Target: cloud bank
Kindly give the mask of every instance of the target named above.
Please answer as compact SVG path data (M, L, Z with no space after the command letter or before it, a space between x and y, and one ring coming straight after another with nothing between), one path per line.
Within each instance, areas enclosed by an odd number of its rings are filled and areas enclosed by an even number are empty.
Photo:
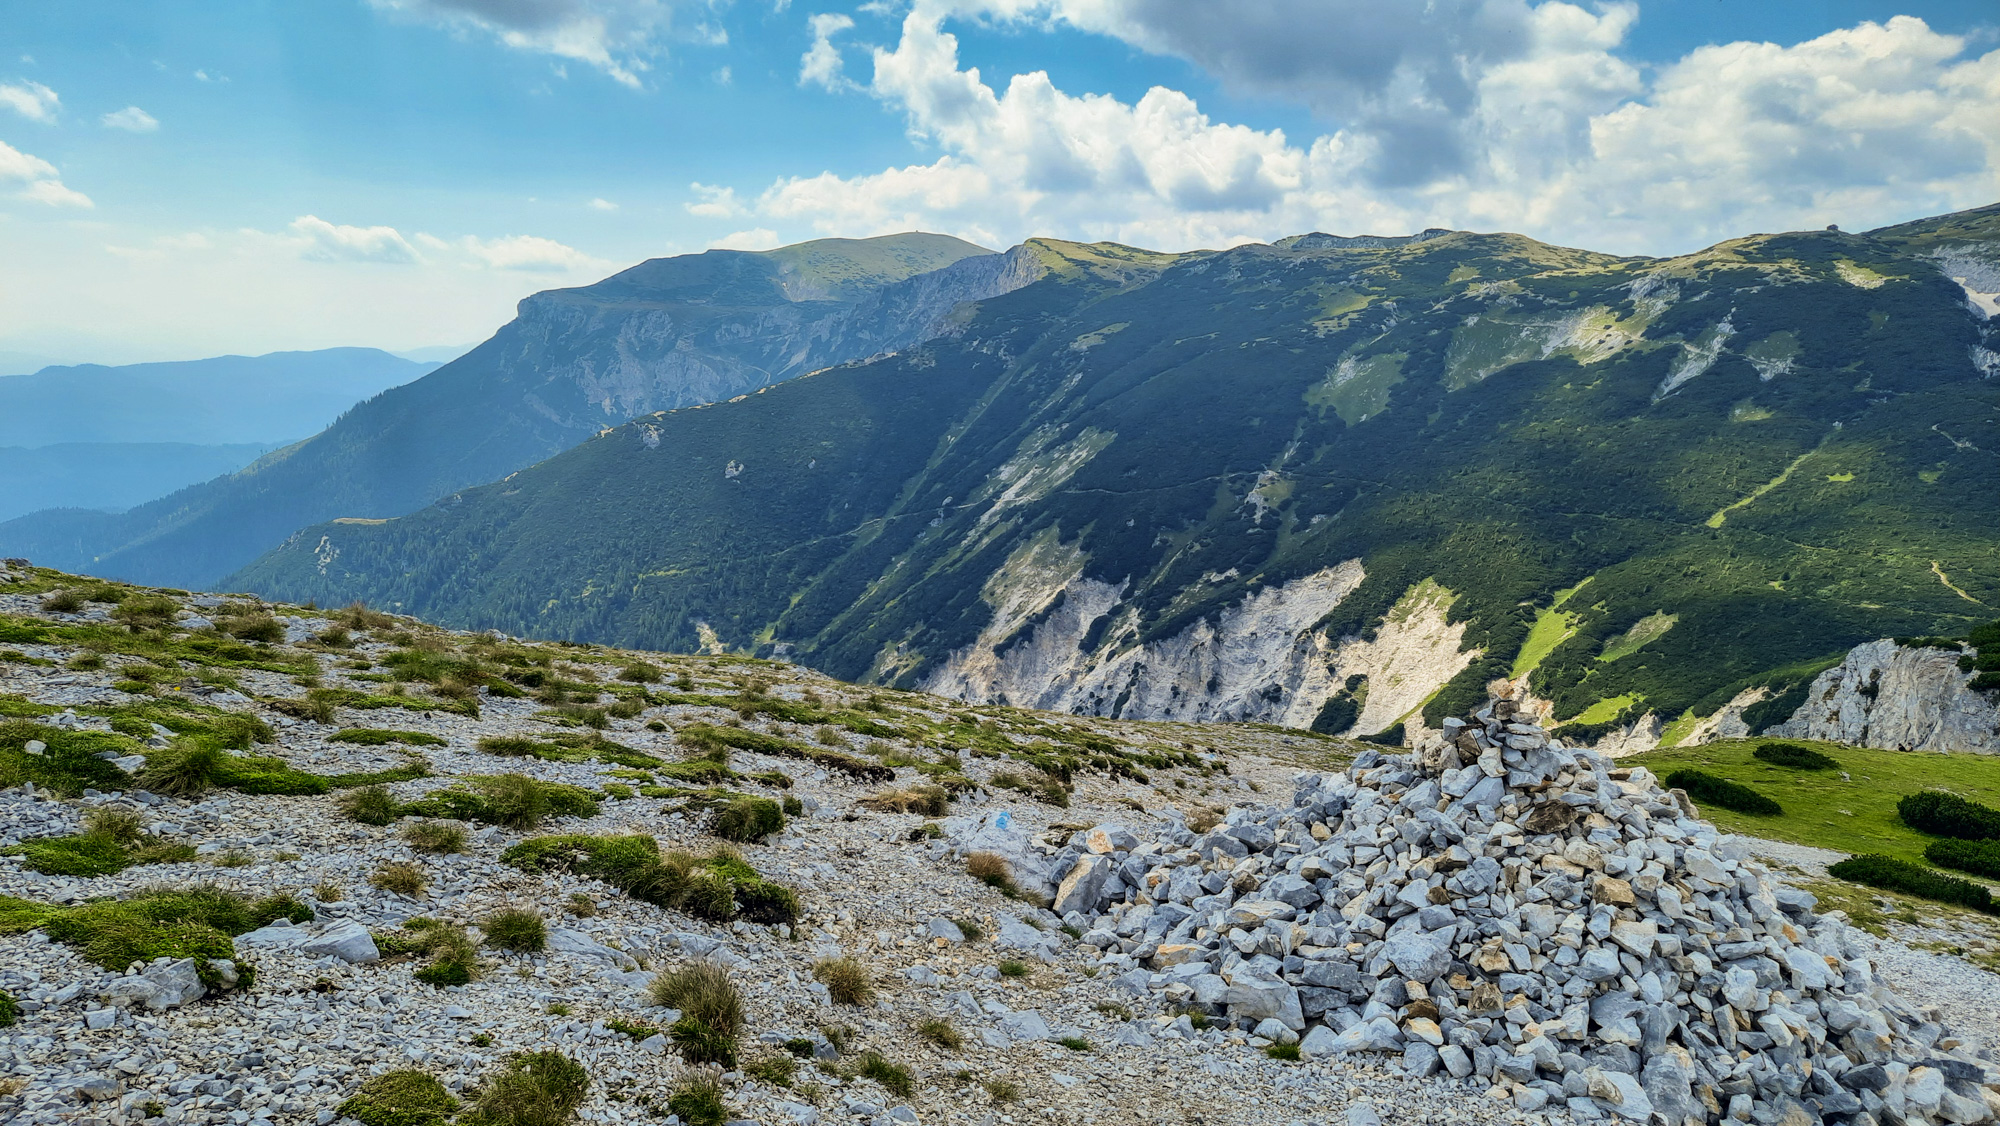
M1435 226L1523 230L1538 237L1622 252L1673 253L1753 230L1878 223L2000 199L2000 51L1982 53L1910 16L1855 26L1790 46L1754 42L1705 47L1648 74L1618 54L1637 7L1457 0L1388 8L1343 0L1254 0L1228 6L1164 0L964 0L920 4L903 19L895 46L874 48L868 93L905 117L911 134L942 153L936 160L851 177L830 173L781 179L754 202L759 217L843 235L940 228L996 245L1046 233L1172 248L1236 243L1310 230L1395 233ZM962 64L946 19L1068 23L1153 52L1185 57L1245 91L1292 92L1338 125L1308 140L1211 119L1184 93L1156 85L1135 102L1059 90L1043 71L1013 76L1002 88ZM816 64L822 73L839 75L839 56Z

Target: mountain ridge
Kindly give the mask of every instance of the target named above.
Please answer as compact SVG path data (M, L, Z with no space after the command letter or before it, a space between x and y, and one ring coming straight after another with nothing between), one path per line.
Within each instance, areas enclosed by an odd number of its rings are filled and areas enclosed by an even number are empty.
M1129 663L1126 681L1056 705L1115 716L1151 692L1172 717L1408 725L1464 710L1494 678L1524 676L1566 724L1710 714L1751 686L1787 690L1862 642L1886 634L1958 633L1999 602L2000 474L1983 451L2000 444L1980 263L2000 261L2000 206L1859 234L1816 230L1747 236L1672 259L1633 258L1542 244L1518 235L1453 232L1393 245L1249 246L1181 254L1036 239L1018 249L1046 267L1037 281L962 309L951 331L908 349L776 385L740 401L641 417L523 472L383 525L316 525L231 580L282 597L377 601L475 628L681 649L783 650L836 676L917 687L978 643L1002 653L1076 652L1083 680L1152 645L1188 652L1182 668ZM1204 665L1228 614L1264 589L1287 590L1352 560L1363 577L1269 646L1303 646L1295 671L1258 685ZM1086 621L1063 617L1072 598L1106 604ZM1523 670L1515 667L1535 631L1551 643ZM1587 582L1589 601L1554 602Z

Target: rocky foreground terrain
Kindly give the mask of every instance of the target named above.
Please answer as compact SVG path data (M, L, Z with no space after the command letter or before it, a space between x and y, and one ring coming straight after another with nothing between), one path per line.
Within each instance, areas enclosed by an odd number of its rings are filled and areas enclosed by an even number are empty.
M1984 1122L2000 1103L2000 1064L1964 1027L1991 1027L1927 994L1899 995L1873 944L1775 878L1676 794L1490 707L1411 755L1272 728L1091 721L850 686L784 663L643 653L457 633L358 608L330 611L107 585L12 563L0 569L0 1121L369 1124L488 1122L1029 1123L1149 1123ZM574 1095L554 1108L518 1095L526 1052L580 1063ZM725 1020L685 983L716 968L741 996L741 1021ZM414 1111L383 1094L390 1073L424 1073L436 1097Z

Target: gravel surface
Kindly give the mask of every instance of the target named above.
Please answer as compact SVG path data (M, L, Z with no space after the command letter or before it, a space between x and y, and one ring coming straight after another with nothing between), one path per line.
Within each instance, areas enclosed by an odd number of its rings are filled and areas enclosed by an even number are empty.
M133 810L155 837L196 847L197 858L86 878L35 872L20 855L0 855L0 894L47 906L206 882L254 896L296 894L315 914L303 927L238 937L237 958L256 967L255 985L178 999L166 989L172 965L100 967L38 928L0 935L0 988L20 1000L21 1020L0 1033L0 1122L337 1124L341 1105L371 1074L416 1067L469 1094L513 1051L556 1049L584 1063L593 1082L577 1117L589 1123L670 1123L665 1096L695 1071L655 1029L672 1020L644 992L654 975L702 959L723 962L746 997L745 1064L785 1054L786 1040L843 1038L837 1058L802 1060L788 1086L746 1067L720 1074L731 1116L763 1124L1165 1124L1263 1126L1382 1122L1562 1125L1576 1120L1560 1103L1524 1110L1509 1089L1409 1073L1399 1060L1360 1053L1281 1061L1219 1004L1201 1029L1152 992L1130 988L1126 956L1075 941L1056 916L977 881L930 823L990 823L1003 810L1051 863L1079 829L1116 822L1144 835L1231 809L1288 802L1298 773L1340 768L1357 746L1265 728L1084 720L842 685L792 665L524 643L437 630L405 618L371 623L342 648L311 640L335 624L326 612L275 609L286 640L255 647L259 663L295 662L309 676L185 660L141 694L114 650L94 669L75 638L0 642L0 701L19 722L0 728L0 754L20 751L32 730L142 730L122 752L160 752L178 737L130 727L130 710L169 697L263 718L273 737L252 750L317 774L388 770L420 754L433 773L389 786L405 802L479 776L515 772L604 794L594 817L549 819L531 831L470 823L464 855L420 854L396 826L359 825L341 814L335 796L252 795L220 789L185 801L130 788L65 798L20 786L0 791L0 847L75 833L91 808ZM708 815L669 789L640 795L632 769L589 758L500 757L476 746L487 735L586 736L561 705L476 689L477 716L455 714L433 684L394 681L388 657L413 650L476 657L497 669L502 650L531 655L549 676L602 689L601 708L635 659L660 668L635 715L589 718L622 747L673 762L695 753L677 739L692 724L726 725L894 768L894 782L866 781L799 757L732 750L730 790L801 803L782 833L737 848L759 874L798 892L795 924L709 923L577 875L527 873L500 861L506 848L534 835L640 833L701 854L716 846ZM554 940L541 954L482 948L479 976L462 987L422 984L423 957L385 949L418 916L479 929L502 906L539 911ZM0 567L0 615L73 625L106 622L107 605L63 615L39 609L47 590L77 581ZM1955 1013L1978 996L1950 960L1885 943L1880 959ZM1080 755L1061 808L1013 788L1052 744L1087 737L1099 748ZM941 777L967 780L944 819L872 809L863 799ZM328 723L291 715L312 686L414 698L412 706L337 710ZM816 960L856 957L876 983L870 1004L835 1004L813 975ZM169 637L183 643L239 609L218 598L177 596L185 608ZM352 727L434 734L444 746L364 746L330 737ZM856 1060L870 1050L911 1071L908 1095L857 1074ZM369 883L387 862L418 865L429 886L408 898ZM840 723L792 722L760 700L846 716ZM963 1043L943 1048L917 1031L925 1020L949 1021ZM946 920L976 921L979 936L965 940ZM872 717L895 733L865 734Z

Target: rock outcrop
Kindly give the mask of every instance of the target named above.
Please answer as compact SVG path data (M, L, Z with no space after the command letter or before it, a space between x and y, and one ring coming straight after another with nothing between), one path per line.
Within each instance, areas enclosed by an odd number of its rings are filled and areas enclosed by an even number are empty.
M1464 624L1448 622L1451 593L1428 581L1413 589L1390 610L1374 636L1335 638L1318 624L1366 578L1358 559L1254 591L1233 606L1164 638L1140 642L1137 615L1124 600L1125 588L1083 576L1084 558L1038 541L1024 548L987 582L982 594L995 609L995 619L976 641L953 654L923 683L924 690L977 703L1002 703L1095 716L1156 720L1265 722L1295 727L1310 727L1325 704L1350 678L1361 677L1368 686L1349 731L1369 735L1391 726L1479 655L1462 647Z
M1430 737L1409 757L1366 752L1343 775L1302 775L1289 808L1240 808L1204 834L1180 825L1129 849L1108 827L1077 835L1054 861L1059 903L1130 989L1205 1008L1310 1054L1389 1053L1417 1074L1449 1073L1529 1111L1560 1104L1582 1118L1608 1113L1641 1122L1987 1122L1997 1076L1965 1044L1880 983L1857 934L1838 917L1814 914L1815 897L1783 886L1738 855L1680 792L1664 790L1645 769L1617 770L1603 755L1561 747L1502 700Z
M1967 687L1974 674L1959 669L1960 650L1933 647L1910 648L1885 638L1853 648L1842 663L1820 674L1812 683L1805 703L1784 723L1769 730L1768 734L1898 750L2000 753L2000 694L1976 692Z

